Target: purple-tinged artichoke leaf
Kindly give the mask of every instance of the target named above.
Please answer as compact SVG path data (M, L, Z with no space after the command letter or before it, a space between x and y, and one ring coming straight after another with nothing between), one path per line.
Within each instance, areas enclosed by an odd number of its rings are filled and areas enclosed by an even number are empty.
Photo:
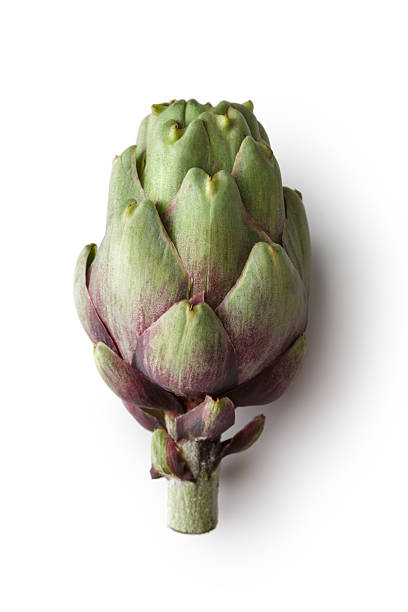
M168 436L167 432L163 430L158 429L153 432L151 449L152 459L152 466L155 471L162 475L167 476L171 475L172 473L168 465L167 460L166 443Z
M248 449L250 447L255 443L263 431L265 420L265 416L261 414L257 416L252 420L241 430L230 439L227 440L222 443L222 449L221 458L231 454L241 452Z
M142 372L151 380L161 387L183 397L199 397L207 394L214 395L226 388L235 386L230 381L237 381L234 350L222 324L208 304L203 301L193 306L186 299L174 305L140 336L135 353L135 367Z
M150 475L152 479L158 479L163 477L163 475L158 472L154 467L153 464L150 470Z
M207 303L214 308L219 304L238 278L254 244L265 238L248 216L242 203L239 191L233 178L228 172L220 171L212 177L199 168L192 168L188 172L176 197L163 220L170 237L175 245L192 282L192 293L204 291Z
M162 412L158 410L148 409L139 406L131 402L123 402L128 411L139 424L146 429L153 432L157 429L166 429Z
M292 345L270 365L268 366L252 379L228 391L228 395L237 406L263 405L277 400L286 390L299 370L302 364L306 349L306 339L304 334L294 341Z
M144 189L147 197L157 202L159 213L163 214L168 208L176 194L188 170L192 167L199 167L212 175L216 170L214 156L211 150L207 132L201 119L196 119L183 129L182 120L169 120L165 122L157 121L150 130L147 144L146 163L144 173ZM166 115L167 111L163 111L160 119Z
M305 209L302 200L300 192L284 187L283 190L286 209L286 218L282 238L282 244L298 271L305 284L307 291L309 291L311 250L309 229Z
M183 411L182 407L174 396L158 387L122 359L113 351L103 343L100 342L95 345L94 352L95 361L98 369L102 377L111 390L123 400L129 402L148 408L159 409L175 414L179 413Z
M235 410L234 405L230 399L225 397L215 400L208 395L204 401L193 409L175 419L175 432L176 440L214 440L220 437L220 435L234 424L235 420Z
M114 157L110 182L108 210L107 220L109 224L115 216L121 216L128 204L135 201L140 202L146 199L142 186L139 179L137 168L137 146L128 147L120 156Z
M191 471L183 457L180 449L165 430L158 429L153 432L152 441L152 466L155 471L164 476L175 476L182 480L194 481Z
M270 148L261 142L257 142L251 137L247 137L243 141L236 157L232 173L238 186L244 204L251 217L266 231L273 241L278 242L281 238L285 217L285 211L280 170L277 162Z
M74 299L77 311L81 322L90 339L95 343L101 341L103 342L113 350L117 351L116 345L99 316L96 310L87 288L87 272L95 257L97 249L96 244L89 244L83 248L78 258L75 271L74 280Z
M128 363L132 362L138 336L166 311L175 302L187 297L189 292L189 280L180 258L173 244L169 238L153 203L149 201L127 206L119 221L111 225L104 239L93 264L89 287L90 294L103 320L107 323L124 358Z
M224 170L231 172L236 155L240 147L242 140L251 133L247 123L243 115L237 110L230 105L221 115L215 110L204 113L200 116L200 120L204 123L210 143L210 145L215 157L217 166L219 170Z
M167 464L172 474L181 479L181 480L194 481L194 478L185 460L184 459L180 450L171 437L167 434L166 443L166 450Z
M267 366L303 332L306 324L306 302L305 289L299 274L283 248L277 244L260 242L254 246L240 278L217 309L216 313L222 322L234 347L237 358L239 384L253 378Z

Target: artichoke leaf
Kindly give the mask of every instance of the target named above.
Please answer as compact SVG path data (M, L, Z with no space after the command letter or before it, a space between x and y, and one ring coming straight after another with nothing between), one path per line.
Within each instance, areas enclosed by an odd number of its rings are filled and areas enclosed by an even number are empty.
M235 410L234 405L228 397L225 397L215 400L208 395L203 402L191 410L177 417L175 421L175 434L176 440L214 440L220 437L220 435L234 424L235 420Z
M246 209L252 218L266 231L273 241L279 242L281 237L285 218L285 211L280 170L277 162L270 148L248 136L243 141L235 160L232 172L238 187Z
M84 247L78 258L75 270L74 279L74 300L80 320L87 334L94 343L102 341L114 351L118 350L116 345L98 314L88 291L87 282L87 274L97 252L97 248L95 244L89 244Z
M261 414L257 416L253 419L242 429L230 439L227 440L222 443L222 449L221 458L231 454L241 452L248 449L255 443L260 436L263 430L265 422L265 416Z
M179 256L164 227L153 203L148 200L138 204L131 204L125 210L120 221L112 226L104 239L93 264L89 285L91 296L102 318L108 325L126 361L131 364L138 336L166 311L172 304L188 296L190 281Z
M202 104L198 103L196 99L191 99L186 102L185 113L185 119L184 121L185 125L189 125L192 121L196 119L203 113L211 109L211 104L207 103L208 104Z
M189 468L183 457L181 452L176 444L168 434L168 433L161 429L156 429L153 434L152 439L152 477L157 477L155 473L165 476L175 476L183 480L193 481L193 477Z
M227 109L232 108L237 111L242 115L246 122L253 138L259 141L260 137L259 125L253 112L253 105L251 101L243 104L235 103L231 103L226 100L222 101L215 107L213 112L223 114L230 111Z
M241 384L228 392L228 395L237 406L250 406L267 404L278 399L286 390L301 367L306 351L306 339L304 334L296 339L289 348L256 376L250 380Z
M137 147L134 144L125 150L121 155L116 157L113 161L110 183L107 219L108 226L115 217L120 217L128 204L134 201L141 202L146 199L138 174L137 165Z
M188 172L172 205L167 211L163 221L170 237L175 245L192 282L192 293L205 292L206 300L212 307L216 307L235 283L242 270L254 244L267 238L255 225L245 210L235 181L227 171L220 171L212 177L199 168L192 168Z
M242 140L251 133L243 115L232 107L229 107L225 114L215 114L215 111L210 111L202 114L200 118L204 125L207 132L211 148L213 152L219 169L231 172L236 155L240 147Z
M258 121L259 131L260 135L260 139L268 146L270 146L270 143L268 135L265 129L262 124Z
M146 162L144 173L143 184L146 196L157 203L159 213L164 214L175 196L186 174L191 167L199 167L212 175L216 170L214 156L211 150L207 132L201 119L194 119L186 128L182 128L178 123L172 120L154 127L147 141Z
M127 410L140 425L149 431L154 431L157 429L166 429L165 425L165 421L163 417L163 413L159 410L147 409L144 407L140 407L132 402L123 401L124 404Z
M310 237L308 223L304 206L302 200L301 195L298 191L285 187L283 188L286 210L286 219L282 239L282 243L289 256L298 270L305 284L307 291L309 291L310 275L310 262L311 256Z
M221 320L232 342L237 356L238 376L238 383L244 382L254 377L268 365L284 350L289 346L298 335L304 331L306 320L306 298L303 283L297 271L281 245L258 242L253 248L241 276L216 310L216 314Z
M104 343L100 342L94 346L94 356L97 367L102 377L111 390L123 400L129 402L152 409L161 409L170 413L175 414L183 412L183 408L174 396L155 385L142 374L136 370L122 359L107 346Z
M181 396L194 398L206 395L211 395L235 385L231 381L237 382L234 350L222 324L208 304L204 302L195 303L184 300L175 304L141 335L137 343L135 354L135 366L151 380L161 387Z

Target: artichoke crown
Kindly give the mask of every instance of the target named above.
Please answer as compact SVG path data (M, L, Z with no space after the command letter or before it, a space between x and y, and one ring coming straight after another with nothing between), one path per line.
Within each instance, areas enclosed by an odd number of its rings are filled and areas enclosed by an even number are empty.
M221 411L216 398L223 395L235 404L263 404L277 398L286 388L302 360L305 347L310 251L308 226L300 193L282 186L280 169L270 147L266 132L253 113L253 103L238 104L222 101L215 107L192 100L152 105L152 113L142 121L136 143L114 160L110 188L106 233L99 250L92 244L84 248L78 260L75 281L75 300L82 323L96 347L94 356L103 378L124 401L129 410L148 428L164 427L164 413L184 415L188 409L205 404L205 410Z

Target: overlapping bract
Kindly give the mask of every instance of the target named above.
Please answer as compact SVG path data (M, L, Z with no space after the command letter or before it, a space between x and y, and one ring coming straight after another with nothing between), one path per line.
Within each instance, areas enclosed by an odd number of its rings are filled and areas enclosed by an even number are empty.
M178 436L215 439L225 430L215 423L232 424L233 405L265 404L280 397L300 366L304 355L310 259L310 243L306 217L300 193L282 186L279 166L270 148L267 135L253 113L252 104L219 103L216 107L190 100L152 106L152 113L142 122L136 143L114 160L110 188L106 233L98 252L95 245L85 247L78 260L75 277L75 300L82 324L95 345L95 359L102 377L144 427L163 431L157 448L173 449L165 436L170 436L176 446ZM259 435L263 419L241 436L245 441L220 445L220 456L232 448L244 448Z

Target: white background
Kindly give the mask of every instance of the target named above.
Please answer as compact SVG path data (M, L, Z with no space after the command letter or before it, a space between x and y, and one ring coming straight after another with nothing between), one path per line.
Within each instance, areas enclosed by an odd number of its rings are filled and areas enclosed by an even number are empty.
M1 608L5 612L66 612L158 610L275 610L279 612L407 611L408 461L407 358L407 162L406 19L401 1L292 2L110 2L40 1L7 3L1 18L2 93L1 98L1 360ZM303 192L313 239L313 274L309 350L305 367L283 399L264 409L268 424L259 442L248 453L226 459L221 475L220 522L216 531L204 536L181 536L166 528L166 482L149 480L150 434L137 424L101 380L93 363L92 347L77 318L72 299L72 274L77 255L84 244L102 239L112 157L134 142L138 126L152 104L179 97L208 101L253 99L257 115L267 129L286 184ZM260 409L239 410L238 425L246 423Z

